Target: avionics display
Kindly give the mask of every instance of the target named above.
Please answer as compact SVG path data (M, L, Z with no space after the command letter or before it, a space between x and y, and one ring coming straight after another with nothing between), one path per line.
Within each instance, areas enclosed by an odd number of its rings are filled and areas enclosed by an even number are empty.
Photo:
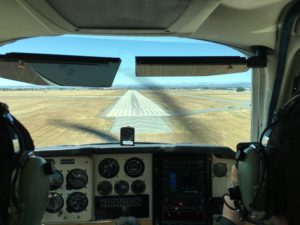
M201 186L205 186L206 181L202 180L202 176L197 172L199 171L165 171L166 174L164 174L167 182L165 182L165 188L174 193L193 193ZM201 182L201 184L198 183Z
M192 158L168 158L162 160L163 185L162 206L163 208L161 218L163 224L173 224L179 222L193 224L207 224L208 216L208 201L210 193L208 187L209 178L208 173L208 161L206 155L204 157Z

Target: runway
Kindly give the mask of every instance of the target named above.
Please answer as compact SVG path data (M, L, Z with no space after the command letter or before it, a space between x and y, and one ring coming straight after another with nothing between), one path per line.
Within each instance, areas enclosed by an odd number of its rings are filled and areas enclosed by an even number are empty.
M137 91L131 90L129 90L120 98L116 104L105 113L105 117L118 117L116 118L123 117L156 117L169 116L169 114L163 109L151 100L147 98L141 94Z
M148 133L146 134L155 133L168 133L172 132L172 130L166 118L156 117L152 117L146 116L148 117L125 117L115 118L113 125L110 131L110 132L115 133L116 133L120 132L120 128L122 127L129 126L134 127L136 131L136 133L141 134Z
M120 127L130 126L134 127L137 134L150 133L166 133L173 132L166 118L163 118L171 115L168 113L158 105L148 98L144 96L137 91L129 90L117 101L117 103L110 108L104 113L104 117L110 117L115 118L110 132L115 133L120 132Z
M175 111L170 112L164 109L160 106L150 99L144 96L137 91L133 90L128 90L123 96L118 99L116 103L106 110L100 117L114 118L113 124L109 132L115 133L119 133L121 127L130 126L135 127L137 133L141 134L146 133L167 133L172 132L172 128L170 123L167 117L173 116L177 116L199 114L214 112L232 111L242 109L248 109L251 107L249 101L245 100L230 100L221 98L217 98L208 96L190 96L186 95L186 97L196 98L200 98L213 101L220 101L228 103L228 106L222 107L218 107L202 109L198 109L190 110L186 109L174 112Z

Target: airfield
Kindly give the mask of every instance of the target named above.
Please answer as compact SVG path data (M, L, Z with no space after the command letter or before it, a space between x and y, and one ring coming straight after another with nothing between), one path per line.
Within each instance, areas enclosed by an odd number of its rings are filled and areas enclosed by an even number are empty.
M217 90L173 89L170 90L62 90L0 91L1 101L8 104L11 111L30 131L37 147L63 145L71 145L95 143L103 143L119 141L119 132L121 127L128 126L135 127L137 142L184 143L194 143L229 146L234 150L237 143L250 140L251 105L251 91L237 92L233 90Z

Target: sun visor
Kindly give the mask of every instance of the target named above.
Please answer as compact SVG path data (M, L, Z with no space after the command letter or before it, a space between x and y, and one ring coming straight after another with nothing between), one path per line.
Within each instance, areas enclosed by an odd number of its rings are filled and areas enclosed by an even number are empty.
M10 53L5 55L0 55L0 76L4 78L18 81L40 85L78 86L91 87L111 87L121 62L120 58L91 57L56 55L38 54L16 53Z
M248 70L246 58L242 57L136 57L136 75L139 76L205 76L222 74L226 74L239 73L244 72Z
M0 61L0 77L7 79L24 82L27 83L38 85L48 85L46 81L28 66L28 64L15 62L6 62Z
M249 58L236 56L212 56L190 57L177 57L179 56L171 57L166 57L162 56L158 57L153 56L151 57L136 57L136 76L141 77L180 76L206 76L226 74L241 73L246 71L250 68L262 68L266 67L267 63L267 59L264 54L260 56L253 56Z

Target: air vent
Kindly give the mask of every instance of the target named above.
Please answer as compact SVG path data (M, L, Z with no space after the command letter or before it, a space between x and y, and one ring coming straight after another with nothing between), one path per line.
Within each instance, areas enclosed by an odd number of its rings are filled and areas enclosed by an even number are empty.
M48 4L62 17L75 27L82 29L165 29L175 22L186 10L191 0L62 0L47 0ZM28 2L32 2L32 0L28 0Z

